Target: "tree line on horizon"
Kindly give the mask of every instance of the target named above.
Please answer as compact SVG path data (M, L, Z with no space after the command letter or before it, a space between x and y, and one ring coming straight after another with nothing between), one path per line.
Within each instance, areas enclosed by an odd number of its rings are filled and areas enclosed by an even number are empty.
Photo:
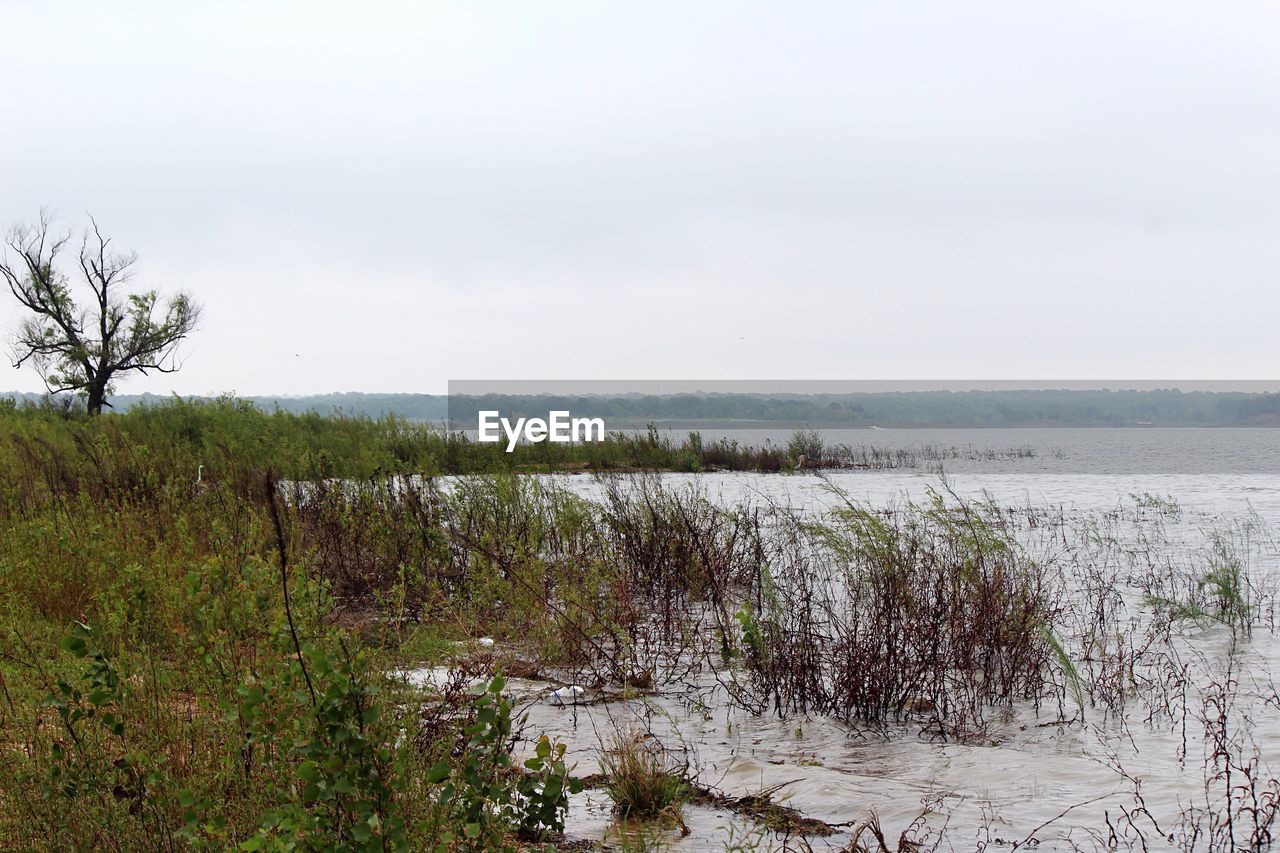
M250 396L241 398L262 410L378 417L392 415L418 421L450 422L453 428L474 428L479 410L496 410L509 417L545 417L549 410L567 410L578 416L603 417L610 429L655 425L690 426L809 428L1043 427L1212 426L1280 426L1280 393L1165 390L1027 390L876 392L802 395L764 394L584 395L477 395L387 394L354 392L291 396ZM115 410L126 410L140 404L156 405L170 398L157 395L116 395L109 399ZM14 393L7 395L35 405L43 395Z

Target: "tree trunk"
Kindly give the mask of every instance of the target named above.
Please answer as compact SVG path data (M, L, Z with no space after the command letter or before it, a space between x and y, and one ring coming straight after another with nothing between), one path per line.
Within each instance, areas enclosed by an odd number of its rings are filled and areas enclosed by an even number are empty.
M87 408L89 416L96 416L101 414L105 401L105 396L106 384L95 380L87 389Z

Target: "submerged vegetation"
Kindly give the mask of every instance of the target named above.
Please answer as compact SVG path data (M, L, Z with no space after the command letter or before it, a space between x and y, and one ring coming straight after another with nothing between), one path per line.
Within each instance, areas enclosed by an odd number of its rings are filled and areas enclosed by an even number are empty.
M655 818L666 817L681 823L680 807L690 796L690 789L684 778L688 767L676 763L662 744L647 733L619 729L614 732L609 743L603 745L600 751L600 763L607 791L617 814L623 818Z
M743 621L752 691L771 702L778 712L817 713L878 725L915 714L941 737L960 734L981 724L984 709L1019 699L1036 700L1043 694L1052 652L1043 630L1056 622L1062 589L1018 548L1008 519L994 503L946 502L934 491L926 505L908 504L886 512L872 510L837 492L839 503L824 519L788 517L791 535L774 539L750 603L751 616Z
M1209 556L1209 567L1204 573L1194 578L1183 599L1154 594L1147 596L1147 603L1174 621L1187 620L1199 623L1218 622L1247 631L1252 625L1256 607L1250 600L1254 593L1248 576L1232 541L1218 532L1211 537L1212 549Z
M654 692L710 684L719 702L751 714L834 717L862 737L913 736L952 743L988 738L993 718L1027 708L1058 728L1141 724L1181 734L1182 761L1198 741L1206 750L1203 796L1154 830L1130 807L1128 825L1110 828L1119 845L1221 850L1268 846L1280 787L1259 761L1238 679L1187 646L1186 632L1225 632L1237 649L1257 627L1274 628L1274 598L1250 563L1252 529L1217 530L1208 549L1177 565L1120 537L1120 525L1137 522L1153 538L1177 505L1144 500L1076 525L1050 508L1003 506L938 489L922 502L872 508L831 486L824 506L806 511L760 499L726 505L650 473L621 474L678 451L653 436L620 439L600 452L591 499L548 478L512 476L514 470L553 470L570 457L539 459L543 446L505 455L401 422L266 414L227 401L206 405L177 403L85 420L40 410L0 410L0 665L0 848L496 849L564 842L570 797L581 787L564 744L527 726L506 678L539 679L576 701L642 703ZM685 801L718 802L646 732L622 727L601 737L603 781L621 816L679 815ZM777 459L826 459L817 436L800 435ZM902 832L902 850L940 837L925 817ZM423 687L406 674L426 662L449 675ZM701 463L719 451L692 438L684 448ZM850 844L882 832L867 822ZM832 828L787 818L806 832Z

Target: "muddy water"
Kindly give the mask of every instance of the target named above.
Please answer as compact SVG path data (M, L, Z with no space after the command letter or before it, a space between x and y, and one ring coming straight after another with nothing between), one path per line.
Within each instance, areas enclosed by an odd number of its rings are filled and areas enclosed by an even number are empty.
M997 717L981 740L962 743L932 742L907 725L881 733L862 732L839 721L815 717L753 716L729 707L722 694L710 689L693 698L689 693L582 707L564 707L530 695L528 731L552 734L567 742L578 773L596 773L599 744L618 726L650 731L671 747L686 751L699 780L738 797L778 787L777 799L811 817L848 826L877 814L891 839L920 818L947 835L943 849L963 850L1036 838L1042 849L1069 849L1072 841L1088 850L1120 810L1135 808L1133 777L1140 780L1144 802L1166 834L1175 830L1180 809L1204 797L1199 733L1192 731L1186 761L1178 761L1181 739L1176 731L1131 728L1127 734L1112 726L1057 725L1055 710L1016 709ZM693 835L683 839L674 829L656 833L675 849L723 849L721 841L733 826L745 835L742 818L705 808L685 816ZM609 839L612 825L606 798L585 795L573 804L569 825L574 836ZM1273 713L1256 730L1265 760L1274 766L1280 758L1280 728ZM847 831L809 841L817 849L839 849L849 841ZM1153 850L1166 847L1149 821L1140 825ZM1278 649L1267 637L1265 652L1273 656Z
M1196 687L1226 673L1233 635L1225 626L1180 628L1175 644L1190 667L1189 714L1147 723L1151 709L1135 702L1123 716L1088 711L1085 723L1062 724L1058 707L1017 707L996 712L982 737L962 743L930 739L908 724L873 732L825 718L754 716L734 707L712 677L641 699L565 707L546 698L550 686L527 682L514 687L529 716L527 732L549 734L566 742L579 774L596 773L599 744L619 726L648 730L686 757L700 781L736 796L778 787L777 798L807 815L845 828L832 837L809 839L814 849L838 849L849 841L848 827L877 814L891 840L914 822L944 835L941 849L1005 848L1034 837L1040 849L1101 848L1112 842L1172 850L1188 809L1206 805L1206 745ZM948 486L961 496L988 494L1007 506L1057 507L1076 526L1135 503L1135 493L1174 498L1182 511L1157 519L1160 535L1152 546L1151 524L1133 512L1114 531L1167 553L1156 557L1194 570L1215 531L1249 519L1256 529L1280 529L1280 473L1030 471L1014 463L949 474ZM1233 669L1239 687L1233 713L1253 721L1244 755L1258 754L1265 778L1280 771L1280 703L1274 698L1280 667L1280 642L1265 626L1239 643ZM691 485L724 504L765 500L819 512L833 500L824 481L809 475L702 474L665 476L672 485ZM687 808L688 837L671 827L648 830L651 836L674 849L720 849L754 838L768 848L783 843L727 811ZM941 483L936 471L833 472L829 479L856 499L882 506L921 496ZM607 799L597 790L574 798L568 823L570 836L619 841L629 832L613 823ZM1246 545L1250 573L1264 581L1280 573L1280 551L1266 532L1255 534ZM551 478L584 496L597 496L601 486L587 476ZM1050 559L1047 543L1028 530L1027 548ZM1219 780L1207 790L1214 796L1223 785Z

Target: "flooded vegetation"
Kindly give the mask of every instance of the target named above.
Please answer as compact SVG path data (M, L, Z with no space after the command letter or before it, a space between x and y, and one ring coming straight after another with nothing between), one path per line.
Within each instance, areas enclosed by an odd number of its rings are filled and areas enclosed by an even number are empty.
M527 476L386 464L417 453L413 431L396 446L386 425L175 405L83 422L18 409L2 413L0 514L9 533L0 549L0 749L0 847L460 849L828 849L837 850L1102 849L1267 850L1277 820L1276 545L1268 515L1235 505L1226 513L1135 484L1113 500L1056 501L909 467L910 475L835 463L820 436L801 434L776 452L793 474L692 475L625 470L578 476ZM259 428L280 431L272 445L259 444Z
M1278 791L1255 727L1277 700L1269 676L1275 612L1274 541L1257 516L1203 529L1174 499L1138 493L1109 511L1080 513L1063 508L965 498L940 483L919 504L904 498L880 508L860 504L829 482L818 482L826 510L798 509L775 501L715 505L691 486L629 476L600 482L588 552L575 555L552 533L545 563L617 565L609 590L634 590L637 572L654 580L649 590L589 606L579 591L548 594L547 603L574 600L572 615L549 605L542 610L567 644L531 645L527 629L508 633L486 665L515 667L534 680L527 695L539 725L567 739L580 762L607 780L610 737L642 723L658 743L683 750L694 783L737 779L734 796L778 795L816 823L804 844L839 848L890 830L913 844L964 850L980 831L988 844L1041 843L1092 848L1262 849L1270 844ZM842 774L917 776L943 757L1001 751L1049 786L1054 772L1090 771L1055 797L1005 792L1006 803L986 789L1000 778L977 767L950 790L944 773L917 786L936 795L904 801L838 782ZM544 509L575 498L560 486L525 480L522 516L552 518ZM844 767L830 758L833 743L844 753L859 745ZM865 799L832 803L830 792L842 788ZM584 684L567 704L550 691ZM468 482L448 492L454 500L475 494ZM740 779L743 766L759 768L759 778ZM658 834L696 850L707 839L686 841ZM799 779L836 775L810 788ZM760 843L788 845L774 833Z

